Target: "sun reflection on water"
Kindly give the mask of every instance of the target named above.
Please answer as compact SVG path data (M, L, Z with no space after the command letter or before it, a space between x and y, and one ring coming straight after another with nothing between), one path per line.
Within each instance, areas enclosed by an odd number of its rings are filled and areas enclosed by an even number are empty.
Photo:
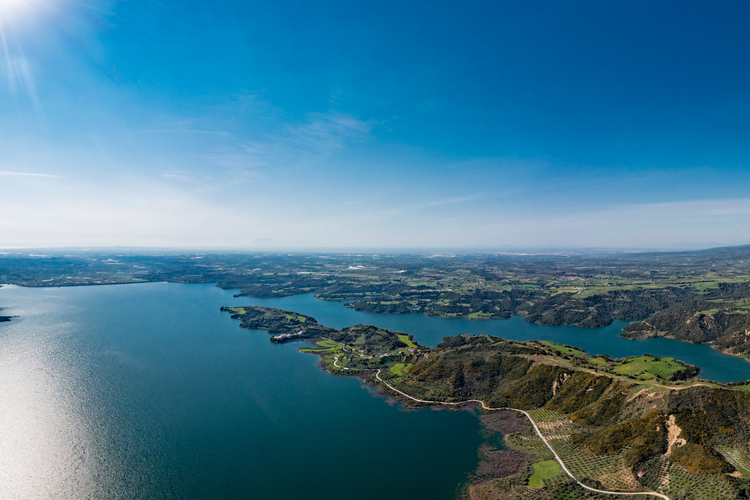
M91 498L94 493L95 457L97 453L91 447L78 388L79 375L71 359L73 355L63 344L62 339L69 338L72 329L70 324L57 324L45 319L55 312L38 307L34 310L11 310L11 314L30 315L3 325L0 329L3 347L0 351L0 466L0 498Z

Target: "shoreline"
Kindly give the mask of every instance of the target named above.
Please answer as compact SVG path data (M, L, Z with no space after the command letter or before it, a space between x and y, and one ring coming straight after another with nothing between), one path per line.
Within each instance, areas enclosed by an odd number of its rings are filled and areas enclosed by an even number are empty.
M188 285L212 285L223 290L241 290L237 288L224 288L215 282L198 283L165 280L145 281L97 283L45 284L0 283L0 287L7 286L17 286L25 288L58 288L115 285L133 285L155 283L170 283ZM633 341L655 338L664 338L694 345L710 344L715 351L750 363L750 358L736 354L727 349L717 349L712 342L698 343L677 338L671 335L646 335L634 337L627 336L624 331L618 335L625 339ZM401 315L420 314L429 318L452 320L452 319L479 320L488 320L493 319L507 321L516 316L523 318L528 317L520 314L513 314L509 317L477 318L471 318L467 316L459 316L451 317L430 315L426 312L418 313L413 312L399 313L386 313L365 311L349 307L354 311L371 314L397 314ZM625 321L629 324L646 320L634 319L628 319L622 320L615 319L607 325L593 327L574 324L546 324L528 321L528 323L547 327L556 327L563 326L579 328L583 330L594 330L611 326L614 321ZM287 295L281 297L270 297L272 299L278 299L308 295L313 295L316 301L327 302L342 302L342 307L348 307L343 301L320 298L313 292L308 293ZM245 295L234 294L235 298L245 297L258 300L269 299L269 297L256 297ZM12 319L0 320L0 323L8 322ZM13 318L13 316L4 316L8 318Z
M687 340L680 339L672 335L656 335L628 336L623 333L618 336L634 342L641 340L655 339L662 338L686 343L694 345L708 345L715 351L750 363L750 357L740 355L731 351L731 348L725 349L718 348L714 343L714 341L700 342L694 342ZM633 322L641 321L643 320L633 320Z

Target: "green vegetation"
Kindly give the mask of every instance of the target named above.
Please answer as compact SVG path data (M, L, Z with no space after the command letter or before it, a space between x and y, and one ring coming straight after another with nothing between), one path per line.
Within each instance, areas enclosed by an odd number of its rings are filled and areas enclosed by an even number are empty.
M402 376L406 374L413 365L413 364L409 363L409 364L398 363L390 367L390 372L398 376Z
M222 307L222 310L232 312L232 317L242 320L241 327L255 329L264 329L275 336L270 339L275 342L286 342L311 338L325 338L335 330L319 325L315 319L304 315L267 307L246 306L233 308Z
M586 356L586 352L580 349L570 346L560 344L556 344L549 341L541 341L540 343L548 346L560 352L561 352L577 356Z
M301 315L299 315L285 314L285 318L289 320L296 321L302 323L306 322L306 317ZM245 311L241 308L236 308L239 309ZM240 313L238 314L244 314L244 312Z
M626 446L630 447L623 455L623 460L626 466L632 469L637 467L650 457L666 452L665 444L666 426L664 413L659 410L653 410L643 418L632 419L620 424L597 431L571 435L571 443L587 450L596 455L609 455L623 451Z
M642 379L646 379L659 378L665 380L674 380L673 375L684 370L685 365L671 358L660 358L647 355L631 358L627 358L619 362L614 368L614 372L636 377Z
M529 479L528 485L532 488L542 488L544 485L544 480L555 476L561 469L560 464L555 460L546 460L548 461L537 462L533 464L534 474Z
M750 477L750 461L747 456L747 450L743 450L737 447L731 446L716 446L715 450L721 454L724 459L742 475L742 477Z
M301 352L322 355L321 363L328 369L334 371L359 371L369 369L386 368L394 376L403 376L409 371L420 348L409 335L368 325L358 325L340 330L323 327L312 317L277 309L258 306L246 306L239 308L223 308L221 309L233 313L232 317L242 320L241 328L264 329L273 334L270 341L280 343L306 340L314 342L315 347L301 348Z
M689 472L694 474L705 475L730 472L734 469L720 454L708 447L692 443L688 443L675 449L672 455L672 460L677 464L683 467Z
M466 317L469 319L488 319L493 317L493 313L487 312L476 311L469 313Z
M408 347L413 348L417 348L418 346L411 340L409 335L405 334L399 334L398 336L399 340L403 343Z
M328 340L320 340L314 343L318 348L300 348L300 352L317 353L319 354L324 353L328 353L337 354L341 353L343 349L343 345L339 343Z

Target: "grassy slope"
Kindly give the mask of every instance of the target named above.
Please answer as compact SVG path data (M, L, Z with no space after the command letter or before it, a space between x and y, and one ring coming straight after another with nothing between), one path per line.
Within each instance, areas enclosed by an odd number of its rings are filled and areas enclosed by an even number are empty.
M548 461L537 462L533 464L534 474L529 479L528 485L532 488L542 488L544 484L543 480L555 476L561 469L560 464L555 460L546 460Z

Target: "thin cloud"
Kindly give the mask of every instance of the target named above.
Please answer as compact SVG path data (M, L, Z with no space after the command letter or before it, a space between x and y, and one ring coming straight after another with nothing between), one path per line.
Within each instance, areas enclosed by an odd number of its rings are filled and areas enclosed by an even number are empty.
M628 221L635 221L639 223L661 220L696 219L711 217L750 216L750 198L737 198L735 199L711 200L699 200L672 202L615 205L597 210L584 211L564 215L563 218L568 218L571 222L576 223L580 220L593 220L605 222L615 219L621 222ZM561 223L558 219L555 223Z
M214 167L219 166L236 174L232 182L237 183L239 178L262 178L264 169L272 168L277 172L279 168L297 168L320 162L355 143L368 140L374 122L363 121L346 114L336 113L310 114L303 122L295 124L281 123L273 127L274 131L259 135L250 140L240 141L234 140L235 135L209 131L192 131L192 133L227 137L232 140L218 142L208 150L200 153L198 157L208 166ZM159 133L169 133L174 129L153 129Z
M485 195L482 192L461 197L441 199L423 203L405 206L391 208L386 210L372 211L361 217L370 220L377 220L389 218L415 211L438 206L468 202L481 197Z
M589 210L546 210L533 213L518 215L500 213L485 217L482 221L492 234L505 236L495 242L522 245L579 247L584 246L629 247L652 248L686 240L713 241L728 244L747 242L750 235L747 230L750 219L750 199L745 198L718 200L699 200L672 202L633 204L621 204Z
M284 164L296 164L333 155L344 147L348 142L366 139L370 135L372 124L347 115L336 113L312 115L308 121L300 125L288 125L278 134L268 137L264 140L245 144L241 147L247 155L254 159L257 164L273 165Z
M143 132L148 133L154 133L177 134L193 134L214 135L231 137L233 135L228 132L219 130L206 130L184 129L160 129L144 129Z
M430 206L436 206L443 205L447 204L460 203L473 200L482 197L484 193L477 193L471 195L460 197L438 200L430 202L425 205Z

